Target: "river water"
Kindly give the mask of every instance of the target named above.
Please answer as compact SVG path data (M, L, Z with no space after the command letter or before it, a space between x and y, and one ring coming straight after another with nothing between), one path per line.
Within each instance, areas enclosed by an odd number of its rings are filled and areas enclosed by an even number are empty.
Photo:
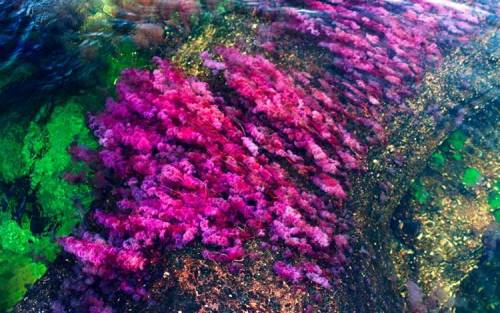
M452 119L451 129L426 157L426 164L404 195L385 229L396 291L408 312L499 312L498 288L500 197L498 75L479 79L495 97L482 110L457 102L450 111L436 103L411 102L427 90L447 90L447 80L434 87L432 77L439 77L453 62L466 64L469 53L489 40L490 62L498 67L498 18L500 6L495 0L374 0L235 1L227 0L0 0L0 181L0 312L9 312L61 254L75 261L74 277L64 282L49 305L53 312L122 312L116 301L116 293L142 304L151 305L147 268L158 263L158 256L200 245L199 259L224 264L226 271L237 274L255 252L249 247L255 239L273 256L268 268L273 278L299 288L336 289L359 246L350 238L357 224L348 204L353 198L351 176L367 173L376 151L388 147L400 118L429 118L439 126ZM380 181L376 199L390 197L391 182ZM303 300L293 311L320 311L319 306ZM464 96L473 83L464 71ZM404 164L395 151L391 158ZM174 201L182 203L173 214Z

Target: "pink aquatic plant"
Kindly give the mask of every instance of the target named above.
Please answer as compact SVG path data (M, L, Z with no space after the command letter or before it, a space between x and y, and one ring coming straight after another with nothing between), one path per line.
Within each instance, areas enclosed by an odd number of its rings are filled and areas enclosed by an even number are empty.
M422 79L426 70L438 66L443 59L444 52L468 41L479 31L487 18L498 12L499 8L497 1L486 1L484 5L479 1L473 1L469 4L461 4L449 1L412 0L406 1L364 0L343 0L329 1L303 0L303 9L286 7L282 21L273 22L271 27L263 27L263 38L270 40L264 44L265 48L275 46L286 32L305 35L308 41L329 51L332 57L332 63L340 75L332 75L330 81L345 98L359 106L373 106L380 109L382 103L402 104L404 98L412 94L415 88Z
M334 268L338 269L345 260L344 255L349 248L347 244L339 245L334 238L347 230L346 225L333 212L334 207L315 195L298 187L282 167L265 156L251 137L246 136L241 128L218 108L227 106L222 99L214 97L205 83L185 76L168 62L157 59L158 68L152 72L145 70L126 70L117 85L118 99L108 101L105 111L91 119L91 126L102 147L98 155L103 167L96 175L107 178L107 187L118 203L113 210L97 210L92 217L102 230L99 235L88 231L77 237L65 237L60 242L66 251L75 255L82 264L83 273L113 282L122 291L136 295L144 295L145 291L129 281L141 281L146 268L168 251L181 248L198 239L205 247L203 254L205 258L224 263L239 262L246 256L244 245L249 239L258 238L277 248L283 245L291 252L286 268L302 274L291 277L279 264L274 267L279 275L294 282L306 279L327 287ZM332 194L345 199L345 193L339 183ZM79 157L91 158L79 149L74 149ZM297 260L304 255L309 263L304 264ZM298 125L305 121L297 120L290 122ZM333 184L330 177L323 184ZM282 108L277 115L286 114Z
M244 144L254 153L258 153L259 146L271 154L287 161L299 173L312 178L312 182L325 192L343 201L347 197L342 183L350 170L361 169L367 146L359 140L356 135L348 130L348 124L366 125L364 121L369 116L358 116L339 101L331 91L313 86L307 73L295 73L291 76L286 74L262 56L252 56L241 53L237 48L216 48L216 53L222 57L223 63L209 59L206 53L202 55L205 65L217 71L223 70L226 85L236 92L237 96L230 99L225 111L233 118L240 120L247 135L244 139ZM374 129L380 128L376 121L372 121Z

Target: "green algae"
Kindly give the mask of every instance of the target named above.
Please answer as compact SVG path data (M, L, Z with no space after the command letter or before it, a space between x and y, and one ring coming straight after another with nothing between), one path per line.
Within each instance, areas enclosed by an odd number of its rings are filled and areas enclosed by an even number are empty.
M475 168L467 168L464 172L462 179L462 183L467 186L472 186L477 185L481 177L481 173Z
M426 190L425 186L423 185L421 181L416 181L412 184L412 188L413 196L418 203L422 205L427 203L430 197L430 193Z
M65 172L74 173L84 172L88 169L84 164L73 161L68 151L69 147L75 143L96 149L97 145L86 125L85 116L80 104L70 101L64 105L56 107L52 113L47 124L42 126L34 121L30 125L25 140L25 145L23 149L23 155L25 162L31 170L31 188L36 191L37 199L42 208L43 215L53 221L57 227L57 235L68 234L72 228L82 217L92 200L90 186L83 184L74 184L65 180L63 176Z
M493 214L494 217L496 222L499 223L500 223L500 209L498 209L494 211Z
M45 224L35 234L30 216L34 212L31 204L21 204L24 209L21 216L15 218L21 201L14 196L9 197L2 193L4 204L0 217L0 291L2 295L0 302L0 312L5 312L22 298L28 286L41 277L46 270L46 265L55 260L60 249L55 242L55 237L68 235L89 208L92 200L91 187L85 184L70 183L64 179L64 173L89 173L87 164L73 160L68 150L72 144L80 144L92 149L98 148L86 124L85 112L80 99L75 99L57 106L52 110L46 106L42 106L37 116L29 123L11 123L4 128L0 141L5 147L4 153L0 156L1 184L14 184L15 188L27 188L17 193L35 194L36 198L36 205ZM30 179L26 187L19 185L15 180L23 177Z
M3 131L3 135L0 139L0 146L4 147L0 157L0 179L5 182L9 183L26 174L23 159L19 157L21 153L23 145L22 144L23 136L25 131L21 126L13 124L15 125L10 125Z
M14 221L9 218L2 218L2 221L0 225L0 245L3 249L12 253L21 254L27 253L30 249L31 244L34 240L34 237L29 228L24 225L20 225Z
M436 152L432 154L430 162L431 167L435 169L438 169L443 167L445 163L445 158L443 154L439 152Z
M459 161L463 159L463 156L459 153L454 153L453 152L452 157L455 161Z
M461 130L457 130L451 134L448 140L449 143L451 147L455 150L460 151L464 148L467 137L465 133Z
M129 68L141 68L145 67L150 63L149 60L150 58L138 52L137 48L133 42L129 40L123 40L113 48L113 53L109 54L107 57L106 63L108 64L107 70L104 75L105 85L110 91L116 83L118 79L120 74L124 69Z
M488 196L487 201L491 209L496 222L500 224L500 181L498 180L497 180L494 185L492 189L488 194Z
M40 262L33 262L32 258L28 256L19 255L0 250L0 294L2 295L0 298L0 311L3 312L7 311L19 301L23 297L30 285L43 276L46 270L46 265Z
M488 202L489 206L493 209L499 209L500 207L500 194L497 192L490 192L488 196Z
M0 311L5 312L22 298L28 286L40 278L46 272L46 264L53 261L57 255L58 247L51 238L47 235L36 236L31 232L29 219L25 216L20 224L12 219L10 214L3 212L0 215L0 295Z

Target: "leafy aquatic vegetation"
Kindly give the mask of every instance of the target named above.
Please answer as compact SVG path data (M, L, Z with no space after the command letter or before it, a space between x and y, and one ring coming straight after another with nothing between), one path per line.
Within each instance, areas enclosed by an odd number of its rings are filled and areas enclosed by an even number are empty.
M0 159L0 166L2 170L2 184L21 189L21 193L30 194L36 199L36 204L25 197L2 195L13 204L5 206L0 215L0 281L2 296L0 310L6 310L21 298L29 285L42 276L46 269L46 265L54 260L59 250L55 237L69 234L89 207L92 199L90 185L70 183L66 178L69 173L77 174L88 171L88 167L83 163L74 162L68 150L75 142L95 149L96 143L86 125L86 118L81 105L72 100L49 112L43 106L36 118L27 126L19 122L7 124L0 140L6 148ZM29 177L29 183L26 187L21 183ZM30 219L36 218L36 226Z
M223 81L224 88L216 83L210 86L184 74L166 61L160 61L155 71L126 70L117 86L117 101L110 100L103 112L92 119L91 125L102 147L98 154L102 187L118 198L115 206L94 212L91 219L102 228L100 232L88 229L60 240L65 250L78 258L82 276L90 283L67 286L54 306L61 311L71 300L65 296L72 293L84 294L77 306L92 311L112 311L105 298L117 290L130 294L136 299L147 298L147 291L138 282L144 282L148 267L166 252L182 248L198 239L203 245L203 257L226 264L246 258L245 242L258 238L266 246L282 253L283 259L274 263L273 268L278 275L292 283L310 281L327 288L338 274L349 250L347 224L334 214L348 198L349 174L356 170L362 170L367 148L385 141L381 115L385 101L390 103L390 110L398 110L407 96L411 95L427 69L440 65L444 52L437 41L446 40L451 46L467 41L485 17L476 12L462 15L437 4L427 5L400 4L398 8L404 15L395 14L381 2L361 5L354 10L343 5L323 5L317 1L305 1L307 8L320 9L336 20L355 19L355 23L346 23L344 32L336 32L320 19L311 19L294 10L286 11L293 23L274 23L269 38L276 38L281 29L292 29L317 37L318 45L333 54L334 64L342 75L327 75L316 80L309 73L294 71L284 72L261 55L245 55L238 48L217 47L201 54L204 65L212 70L214 81ZM281 164L310 180L317 188L313 194L299 187ZM374 35L367 38L356 22L390 39L384 41ZM421 186L416 196L425 204L429 195ZM383 16L387 25L369 19L374 14ZM352 39L359 50L355 51L344 43L347 38ZM455 20L460 20L461 31L455 32ZM426 15L425 21L418 17L423 11ZM399 60L388 61L394 53ZM358 51L366 51L366 55L358 57ZM338 94L348 101L339 102Z
M131 282L130 278L141 281L147 267L168 250L182 248L199 237L206 247L202 256L211 260L227 263L236 262L246 256L244 245L249 239L260 238L277 249L281 243L287 247L288 263L277 262L274 267L279 276L296 283L306 279L328 288L332 277L345 261L345 253L349 250L348 237L343 234L347 226L321 198L299 188L280 166L261 154L251 138L245 136L239 127L219 109L222 99L213 97L206 84L184 75L167 62L157 60L159 69L152 71L126 70L118 84L118 101L108 101L106 110L92 119L91 125L103 148L98 155L104 168L100 174L108 179L103 188L110 188L117 197L117 206L112 212L96 211L93 216L95 221L107 230L104 235L84 232L80 237L67 237L60 240L64 249L77 256L82 263L84 273L105 279L108 288L118 288L137 297L146 296L145 291ZM346 196L338 181L331 192L340 201ZM126 181L127 185L107 185L113 181ZM280 75L277 69L269 68L269 73ZM300 261L301 256L308 256L308 262ZM93 303L81 303L93 307Z
M65 177L65 173L76 174L84 173L89 169L82 163L75 163L68 151L72 144L79 144L95 149L96 145L86 125L85 116L81 106L77 103L71 101L63 105L57 106L53 111L47 124L41 125L33 121L29 126L22 152L23 159L30 173L31 187L36 192L37 198L42 208L42 215L58 227L57 235L68 234L76 223L79 222L92 201L91 190L87 184L75 184L68 181Z
M18 178L26 174L26 168L23 159L19 157L23 147L23 141L25 134L25 126L21 123L12 123L6 122L1 131L0 144L4 149L2 154L0 154L0 177L2 182L10 183L14 181Z
M413 195L416 200L422 205L427 203L431 195L429 193L426 189L425 187L419 179L412 184Z
M45 273L47 264L55 259L59 248L51 238L47 235L37 235L33 234L30 228L30 221L26 215L20 223L12 219L11 214L2 212L0 215L0 291L2 294L0 301L0 310L5 311L21 299L28 287L38 279Z

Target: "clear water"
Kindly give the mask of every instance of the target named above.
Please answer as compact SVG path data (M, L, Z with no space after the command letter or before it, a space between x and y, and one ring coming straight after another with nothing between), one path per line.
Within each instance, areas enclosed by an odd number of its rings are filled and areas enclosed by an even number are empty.
M315 89L328 89L347 110L380 124L388 134L398 134L398 118L434 119L437 126L448 130L441 137L421 143L430 147L409 184L391 188L405 188L394 205L384 179L374 195L395 207L387 227L381 227L386 243L384 247L394 278L394 293L401 297L404 310L411 312L498 312L500 305L498 294L498 234L500 186L498 120L498 15L500 8L496 1L441 1L437 0L337 1L95 0L0 0L0 141L3 149L0 158L0 312L8 312L45 273L61 252L57 239L74 234L78 237L87 229L95 229L89 213L114 201L112 195L96 194L94 181L80 173L94 173L93 164L73 161L69 148L76 143L97 151L103 144L89 126L90 117L104 111L106 99L115 96L120 73L127 68L154 69L153 56L169 60L188 76L207 82L214 93L228 101L236 96L222 79L215 47L232 46L251 56L262 55L286 75L308 72ZM488 46L489 59L479 91L493 96L486 100L458 101L449 111L427 102L420 108L411 105L412 101L433 88L426 77L444 72L455 59L458 64L482 45ZM403 136L375 143L376 127L367 135L368 122L356 124L354 119L343 126L368 147L357 151L343 138L346 150L367 164L376 161L377 152L391 144L404 146ZM344 212L353 197L347 177L370 173L371 167L351 171L346 161L338 157L346 173L332 175L340 181L349 195L342 204L334 203L335 213L346 218L356 229L355 212ZM313 179L311 172L297 170L290 158L279 159L301 187L325 198L338 196ZM323 166L290 138L284 138L289 150L305 158L306 166ZM272 118L262 111L255 115L284 137L286 122L272 124ZM54 311L58 311L70 297L50 300ZM274 75L267 83L273 86L288 82ZM281 158L257 143L272 161ZM470 86L466 86L472 74L464 71L464 96ZM301 310L319 311L320 305L301 305ZM352 259L359 257L359 243L353 243ZM342 276L329 275L335 290ZM440 81L440 88L447 89L456 82ZM129 295L140 307L147 308L135 295ZM305 279L297 284L312 289L311 283ZM341 7L350 12L333 12L329 9ZM295 249L291 252L306 258L311 257ZM385 12L365 9L370 6L383 8ZM207 62L199 55L204 52L211 54ZM334 145L325 149L327 154L336 152ZM287 89L275 87L279 96ZM283 255L275 251L278 260Z

